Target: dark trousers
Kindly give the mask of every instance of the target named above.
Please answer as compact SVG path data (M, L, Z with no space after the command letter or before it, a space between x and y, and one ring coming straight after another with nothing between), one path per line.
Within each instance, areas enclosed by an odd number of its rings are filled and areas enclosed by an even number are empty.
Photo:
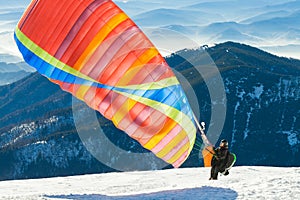
M217 179L218 175L219 172L223 172L225 170L226 160L222 160L218 161L214 160L212 163L211 173L211 177L209 178L213 179Z
M212 166L211 171L211 179L217 179L218 175L219 169L217 165L213 165L215 166Z

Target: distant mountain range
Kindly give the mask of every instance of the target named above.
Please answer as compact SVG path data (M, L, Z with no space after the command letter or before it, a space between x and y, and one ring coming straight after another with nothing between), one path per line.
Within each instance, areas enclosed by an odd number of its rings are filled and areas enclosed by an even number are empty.
M1 76L0 82L0 86L3 85L5 85L10 84L23 78L30 74L30 72L28 72L21 70L23 71L15 72L9 72L1 73L0 71L0 78ZM1 62L0 64L1 66Z
M300 41L299 37L300 33L300 17L299 13L300 7L300 1L276 1L272 2L268 1L231 1L196 2L187 2L185 7L181 2L180 6L176 3L171 7L155 7L133 14L129 9L129 13L136 23L144 29L148 27L157 29L166 28L182 34L194 40L200 44L211 44L224 42L229 40L249 44L256 47L268 47L267 50L281 56L300 58L295 48L290 49L290 45L299 45ZM127 2L126 5L121 3L120 6L124 5L125 12L129 4L134 7L133 2ZM177 41L169 41L171 47ZM285 48L280 48L281 51L277 51L279 46L285 46Z
M199 26L202 25L206 25L213 22L218 21L222 19L222 16L214 13L212 14L209 13L204 11L195 10L186 9L188 10L182 9L172 9L160 8L158 9L157 9L142 13L133 17L133 19L136 23L142 27L158 27L175 24L176 25L186 25L184 26L195 25Z
M0 54L0 81L0 85L6 85L12 83L21 79L25 77L35 71L34 68L30 67L27 63L23 62L20 62L18 57L7 54ZM1 62L3 60L8 61L8 63L6 62Z
M214 38L214 36L223 32L229 29L234 29L248 36L257 37L266 43L272 43L281 36L281 39L285 39L289 42L287 34L299 34L299 10L291 11L281 10L268 12L266 11L261 15L248 18L240 21L222 16L219 11L211 12L203 8L201 9L195 9L198 7L193 7L189 9L185 8L185 10L181 9L157 9L134 16L133 19L142 27L158 27L176 25L180 25L184 27L194 26L198 27L198 30L199 38ZM236 40L234 34L231 39ZM237 38L237 41L239 41L244 38ZM190 34L194 34L196 32L190 32ZM273 38L276 33L276 38ZM212 42L219 42L216 40ZM246 40L247 36L243 39ZM300 11L300 5L298 7Z
M228 41L228 40L251 45L263 49L280 56L291 57L300 59L299 53L300 39L300 19L300 0L253 0L249 1L235 0L216 0L212 1L202 0L171 1L123 0L114 0L143 30L149 28L159 30L164 29L168 29L183 35L196 42L198 46L207 44L211 45ZM30 0L18 0L14 1L4 1L0 3L0 44L0 53L12 54L17 50L13 44L12 33L24 10L30 2ZM168 41L169 50L173 50L176 45L181 41L171 37ZM155 36L149 34L150 40L156 40ZM166 42L164 38L155 42L158 43ZM167 32L163 32L164 36L168 37ZM0 62L6 62L4 59Z
M226 42L209 48L205 47L192 50L186 49L173 54L166 58L171 67L185 76L189 80L197 94L201 117L208 125L211 114L211 108L216 105L210 98L206 85L200 75L195 73L191 63L179 56L183 53L196 61L202 59L198 55L205 49L217 65L224 82L227 99L227 110L225 124L220 138L229 139L231 150L237 154L237 165L293 166L299 166L300 160L300 87L300 60L278 57L253 47L233 42ZM57 86L38 74L34 73L29 76L12 84L0 86L0 180L9 179L29 178L106 172L114 170L98 161L88 152L78 136L72 112L72 96L64 92ZM99 115L98 121L109 139L116 145L130 152L146 152L141 146L122 132L115 128L113 124ZM199 151L196 146L188 160L184 163L183 167L191 167L202 166L202 161L199 157ZM117 158L112 156L109 162L114 163ZM216 124L212 123L208 129L213 129ZM88 130L95 126L82 127ZM82 108L83 116L87 108ZM113 153L107 150L108 155ZM198 137L196 141L202 141ZM101 148L100 144L95 148Z

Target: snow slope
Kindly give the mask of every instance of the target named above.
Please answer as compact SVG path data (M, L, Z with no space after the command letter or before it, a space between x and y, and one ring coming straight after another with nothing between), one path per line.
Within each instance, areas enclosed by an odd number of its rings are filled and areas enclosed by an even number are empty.
M104 174L75 176L71 177L62 177L43 179L6 181L0 182L0 199L75 199L79 200L84 199L146 199L235 199L289 199L293 200L300 199L300 168L251 167L243 166L245 167L235 167L231 169L229 176L219 176L219 180L215 181L208 181L210 168L197 168L175 169L157 171L135 172L110 173Z

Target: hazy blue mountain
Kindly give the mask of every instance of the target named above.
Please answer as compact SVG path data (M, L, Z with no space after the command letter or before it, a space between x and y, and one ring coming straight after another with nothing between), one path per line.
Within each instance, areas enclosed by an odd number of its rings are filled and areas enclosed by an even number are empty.
M213 36L215 40L217 37L217 40L222 41L227 41L231 39L232 38L234 38L235 41L242 41L240 42L246 41L250 41L254 42L255 41L259 42L259 39L254 37L241 32L238 30L234 28L229 28ZM262 40L261 42L263 42Z
M233 21L238 21L248 16L254 16L252 15L258 12L253 8L255 8L259 5L261 6L266 5L261 2L260 1L257 5L254 1L234 1L230 0L228 1L209 1L197 3L196 4L185 7L185 9L187 9L197 11L201 11L211 13L219 14L223 17L223 21L230 21L235 20Z
M211 14L204 12L194 11L179 9L171 9L161 8L153 10L134 16L133 19L137 24L143 27L158 27L167 25L171 25L175 24L180 25L203 25L208 24L213 21L217 21L223 18L220 15L216 14Z
M292 45L278 46L270 46L260 47L263 49L267 51L270 51L276 53L278 55L280 55L286 57L295 57L293 58L297 57L298 51L299 53L300 45L296 45L290 44Z
M27 63L23 62L10 63L0 62L0 71L1 73L10 72L15 72L22 71L33 72L35 71L33 67L30 67Z
M0 62L0 85L4 85L12 83L21 79L33 72L36 71L31 67L30 67L24 62L10 63ZM0 60L3 59L8 60L12 60L16 59L15 57L11 56L7 56L2 54L1 56L0 54Z
M248 19L243 20L241 23L245 23L247 24L259 21L268 20L279 17L286 17L291 14L291 12L283 10L279 10L277 11L266 12L262 14L261 14L251 17Z
M252 29L252 30L256 31L261 30L261 31L257 33L267 34L274 33L274 32L278 34L279 33L283 33L287 32L292 29L299 30L300 22L300 11L297 11L288 16L284 17L276 17L271 19L258 21L252 23L250 26Z
M200 1L205 1L203 0L188 0L184 1L184 2L180 0L168 1L164 1L154 0L156 1L150 0L152 1L144 0L126 0L128 1L120 0L115 0L114 2L126 12L129 16L133 17L139 14L154 10L163 8L165 9L169 8L170 9L175 9L183 7L183 5L187 6L196 3Z
M300 91L299 87L300 79L300 61L279 57L249 46L231 42L227 42L206 49L209 54L216 64L224 81L227 98L227 109L225 125L220 138L229 139L231 150L237 154L237 165L297 166L300 162L300 111ZM57 86L39 74L35 73L13 84L0 87L0 180L7 179L43 177L89 173L109 172L114 170L98 162L86 149L82 143L77 133L72 112L72 100L71 95L63 91ZM190 81L197 94L201 117L208 125L211 114L211 107L215 105L211 100L205 84L202 78L186 60L179 56L183 53L195 61L201 61L202 48L191 50L186 49L173 54L166 59L170 66L183 75ZM131 152L144 152L141 146L122 132L116 129L111 122L98 115L98 120L108 138L119 147ZM201 159L198 158L199 150L195 148L184 166L201 166ZM115 158L111 157L110 163L115 162ZM92 126L82 127L89 130ZM197 138L197 142L201 142L201 138ZM83 117L86 111L82 110ZM216 126L212 124L210 128Z
M23 78L29 75L31 73L21 70L23 71L13 72L8 72L4 73L0 72L0 86L3 85L5 85L10 84Z
M272 4L272 3L268 5L263 7L262 10L269 11L281 10L290 11L295 11L299 10L300 5L300 1L298 0L294 0L292 1L285 1L281 3L277 4Z
M169 26L164 26L161 28L170 30L185 34L186 35L191 35L189 34L194 33L202 29L200 28L202 27L196 26L192 26L176 25L167 25Z
M1 54L0 52L0 62L11 63L17 63L21 61L21 58L18 57L13 55L7 54Z
M291 44L297 45L300 44L299 37L300 32L299 25L299 12L300 8L299 1L268 1L270 0L260 1L259 0L249 1L223 0L225 1L189 1L185 3L175 2L171 6L169 2L150 1L156 5L149 6L149 9L143 8L131 10L129 4L134 4L135 1L124 3L120 6L124 6L125 13L128 5L129 12L135 21L143 30L148 27L155 29L166 28L181 33L202 44L210 44L224 42L228 40L246 43L258 47L270 46L270 50L274 53L277 53L276 48L282 46L287 46ZM298 58L299 56L294 53L289 55ZM292 52L296 49L294 48L284 52ZM285 53L280 53L277 55L288 55ZM170 44L178 42L174 40ZM144 2L139 2L139 6Z
M202 31L203 33L207 33L208 35L212 35L223 32L224 31L230 29L238 30L242 31L243 27L243 25L235 22L220 22L216 23L213 23L205 27Z

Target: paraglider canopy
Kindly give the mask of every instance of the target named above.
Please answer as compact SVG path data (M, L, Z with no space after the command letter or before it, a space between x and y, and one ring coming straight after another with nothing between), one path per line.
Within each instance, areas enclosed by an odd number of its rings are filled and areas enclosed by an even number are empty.
M191 109L186 96L174 74L162 56L150 41L128 16L110 0L33 0L19 22L15 32L15 40L26 62L51 81L57 84L64 90L70 93L112 121L116 127L124 131L131 137L136 140L145 148L151 150L156 156L178 168L187 158L193 147L196 136L196 129L193 119Z

